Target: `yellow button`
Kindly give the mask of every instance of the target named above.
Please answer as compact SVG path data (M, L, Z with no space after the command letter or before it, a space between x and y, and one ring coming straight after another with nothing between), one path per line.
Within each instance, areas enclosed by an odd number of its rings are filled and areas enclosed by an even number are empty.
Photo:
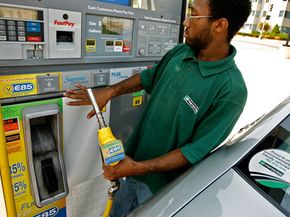
M136 96L138 97L133 97L133 106L132 104L133 107L142 105L143 101L143 96Z

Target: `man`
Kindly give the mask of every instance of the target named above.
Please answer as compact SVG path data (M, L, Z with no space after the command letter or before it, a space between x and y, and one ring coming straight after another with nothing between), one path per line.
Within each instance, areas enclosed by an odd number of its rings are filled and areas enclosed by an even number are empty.
M243 109L246 101L247 91L243 78L233 59L237 51L230 43L231 39L243 25L250 13L251 5L249 0L194 0L192 6L190 15L184 22L186 44L180 44L168 52L162 59L159 64L115 85L93 91L100 107L104 107L111 98L127 93L131 93L143 89L150 94L150 99L137 127L125 145L127 157L115 167L103 166L104 177L109 180L113 180L123 177L133 177L122 183L119 192L116 194L111 216L124 216L169 182L185 168L198 162L225 139L232 129ZM68 104L74 106L90 104L85 87L77 85L82 91L68 90L65 96L79 100ZM94 115L93 111L88 114L88 119Z

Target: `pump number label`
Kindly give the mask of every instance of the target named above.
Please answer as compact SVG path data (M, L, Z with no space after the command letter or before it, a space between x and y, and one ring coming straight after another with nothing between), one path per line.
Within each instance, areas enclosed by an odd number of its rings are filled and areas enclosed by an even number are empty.
M132 106L134 107L139 106L143 104L143 96L135 96L137 97L133 97L133 102Z

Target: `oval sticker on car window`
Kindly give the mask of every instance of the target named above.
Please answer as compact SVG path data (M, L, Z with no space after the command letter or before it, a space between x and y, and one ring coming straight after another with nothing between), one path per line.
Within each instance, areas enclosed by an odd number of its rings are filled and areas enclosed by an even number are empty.
M260 152L254 155L251 159L249 163L249 169L250 175L254 178L256 182L260 183L262 185L272 188L287 188L290 184L290 154L284 151L276 149L268 149Z

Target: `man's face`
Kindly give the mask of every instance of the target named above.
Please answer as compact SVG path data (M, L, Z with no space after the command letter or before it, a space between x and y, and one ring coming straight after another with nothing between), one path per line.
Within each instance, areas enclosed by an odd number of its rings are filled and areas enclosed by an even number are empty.
M208 44L212 41L213 38L211 30L211 26L212 22L211 22L210 18L204 17L202 18L189 18L184 21L183 24L185 28L184 35L186 44L198 52L203 49L207 48ZM189 16L210 16L211 14L207 0L194 0L192 6L192 12Z

